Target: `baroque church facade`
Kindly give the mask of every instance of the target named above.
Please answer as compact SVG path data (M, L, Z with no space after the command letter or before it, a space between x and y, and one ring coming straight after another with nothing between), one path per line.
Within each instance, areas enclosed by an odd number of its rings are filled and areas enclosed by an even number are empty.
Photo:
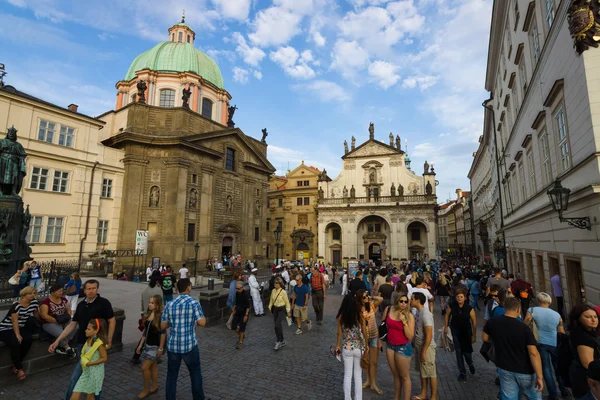
M319 257L332 264L345 265L352 260L371 260L377 264L414 259L427 260L435 257L437 239L436 218L436 183L434 169L426 161L420 174L411 170L408 155L402 150L400 138L390 133L388 143L376 139L372 122L369 127L369 139L356 147L354 136L349 149L346 141L342 163L342 172L334 179L329 178L325 170L320 176L317 211L318 215L318 243Z

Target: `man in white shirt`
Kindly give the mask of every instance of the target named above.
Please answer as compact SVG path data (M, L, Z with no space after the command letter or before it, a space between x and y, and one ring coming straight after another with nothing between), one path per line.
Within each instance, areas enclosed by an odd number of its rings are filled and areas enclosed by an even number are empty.
M254 310L256 316L261 316L265 315L262 300L260 294L260 286L258 282L256 277L258 270L257 268L254 268L250 271L252 272L248 279L248 281L250 288L250 292L253 302Z
M189 270L187 268L185 263L183 263L181 269L180 267L179 272L180 278L178 279L186 279L188 275Z
M428 309L433 314L433 301L434 297L433 296L428 289L426 284L424 281L423 277L418 277L416 280L416 286L410 289L408 295L409 301L411 298L413 293L419 292L425 294L425 302L424 307ZM413 311L414 314L414 308Z
M146 270L147 280L149 283L153 270L152 265L149 265Z
M284 264L283 269L283 271L281 275L281 276L284 280L286 287L286 289L289 285L290 279L289 273L286 266Z

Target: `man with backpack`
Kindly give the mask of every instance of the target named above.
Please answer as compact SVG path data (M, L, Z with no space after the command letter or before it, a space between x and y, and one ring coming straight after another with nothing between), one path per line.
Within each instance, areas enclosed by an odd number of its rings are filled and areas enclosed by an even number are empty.
M517 272L516 278L511 284L511 290L514 296L521 301L522 318L524 319L528 308L530 304L530 299L532 299L534 294L533 289L531 284L522 279L521 274Z

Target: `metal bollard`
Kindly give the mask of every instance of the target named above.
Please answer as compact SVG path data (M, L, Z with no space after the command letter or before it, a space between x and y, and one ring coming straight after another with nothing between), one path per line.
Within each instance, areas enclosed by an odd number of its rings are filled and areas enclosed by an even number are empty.
M211 276L208 280L208 290L214 290L215 285L214 280L213 276L212 278Z

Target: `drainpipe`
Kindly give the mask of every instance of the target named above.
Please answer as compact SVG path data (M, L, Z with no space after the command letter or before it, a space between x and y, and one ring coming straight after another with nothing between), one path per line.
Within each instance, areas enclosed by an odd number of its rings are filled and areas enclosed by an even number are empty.
M499 155L498 152L498 147L496 127L495 113L493 107L488 104L494 99L492 94L489 99L485 100L482 104L482 106L492 113L493 125L494 146L495 152L495 161L497 176L497 183L499 192L500 208L501 224L501 228L503 239L503 245L505 258L504 262L506 268L507 266L506 237L504 233L504 216L503 212L502 191L500 169L498 162Z
M83 249L84 243L87 238L90 219L91 207L92 196L92 192L94 180L94 172L100 162L96 161L93 166L91 173L91 177L89 189L88 204L87 211L85 228L83 237L80 241L79 257L78 270L79 271L81 266Z

